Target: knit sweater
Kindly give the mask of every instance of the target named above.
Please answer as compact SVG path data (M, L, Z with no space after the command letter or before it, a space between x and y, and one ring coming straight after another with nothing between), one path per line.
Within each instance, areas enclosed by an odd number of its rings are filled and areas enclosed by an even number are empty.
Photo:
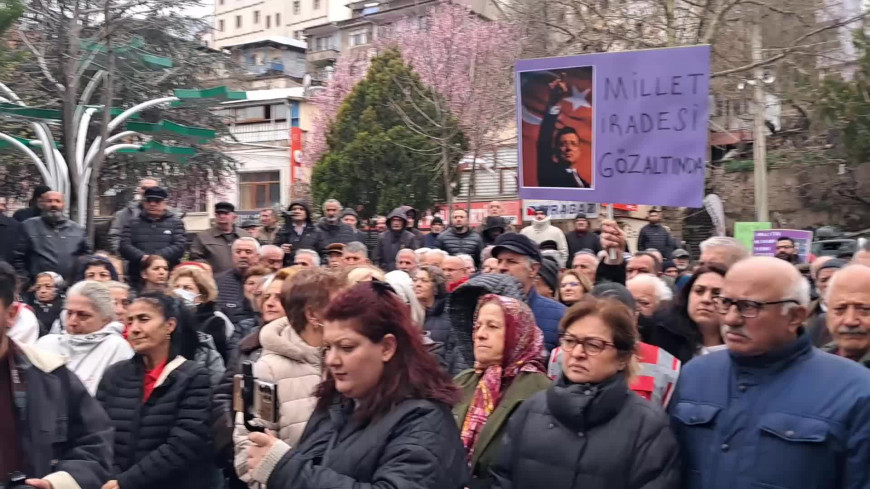
M555 241L559 252L559 266L565 268L568 256L568 247L566 238L562 230L552 225L550 217L544 219L539 221L533 221L532 225L522 228L521 233L525 235L535 242L539 244L549 240Z

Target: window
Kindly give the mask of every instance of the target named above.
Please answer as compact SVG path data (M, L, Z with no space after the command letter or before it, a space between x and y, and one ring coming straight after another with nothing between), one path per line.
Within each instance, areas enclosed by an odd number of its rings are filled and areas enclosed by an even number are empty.
M280 171L268 171L266 172L252 172L239 174L239 200L240 210L255 210L281 203L280 186Z
M221 33L222 32L225 30L225 22L222 18L218 23L218 29Z
M260 20L260 12L259 10L255 10L253 13L253 23L255 24L259 24Z
M281 24L281 17L280 13L276 13L275 16L275 23L276 27L279 27Z
M313 9L316 10L320 9L320 0L313 0Z
M241 15L237 15L235 18L235 27L237 28L241 28L242 26L242 19Z
M353 31L349 34L350 40L350 46L359 46L363 45L368 44L368 34L367 30L361 30Z
M236 123L255 122L263 121L265 118L265 111L264 106L253 106L234 109L233 115Z
M298 40L301 40L302 38L302 31L297 30L295 31L294 32L294 38Z
M266 24L266 28L270 28L271 26L271 16L266 16L265 20Z
M294 0L293 5L293 13L294 15L298 15L300 14L301 6L301 1L299 0Z

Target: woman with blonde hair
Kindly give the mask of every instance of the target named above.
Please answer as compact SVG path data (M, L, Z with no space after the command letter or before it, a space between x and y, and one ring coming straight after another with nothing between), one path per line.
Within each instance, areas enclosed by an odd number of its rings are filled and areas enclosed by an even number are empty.
M194 312L196 321L195 326L197 331L210 335L214 341L215 346L222 358L224 365L228 365L235 343L233 339L235 328L230 319L217 309L216 301L218 294L216 283L210 274L201 268L194 266L181 266L174 269L168 281L170 291Z
M587 294L591 292L593 285L589 278L572 269L568 269L563 272L559 279L559 283L558 298L563 304L569 307L580 300Z
M344 281L347 287L350 287L358 283L368 281L386 281L386 276L384 271L373 265L365 264L363 265L359 265L345 270L344 275Z
M671 488L680 486L680 462L677 444L666 415L660 408L629 391L629 383L639 370L636 355L639 337L632 310L614 298L586 297L570 308L560 322L560 342L564 353L562 375L546 390L535 394L512 415L502 444L500 456L492 469L495 488L546 487L552 489L575 489L604 486L614 489Z

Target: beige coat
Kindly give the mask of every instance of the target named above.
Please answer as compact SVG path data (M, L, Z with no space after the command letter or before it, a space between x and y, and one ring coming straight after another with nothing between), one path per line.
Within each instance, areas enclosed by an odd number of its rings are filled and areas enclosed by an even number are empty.
M277 429L278 437L292 447L298 442L315 407L317 400L313 393L322 378L321 349L307 344L291 326L285 316L264 326L260 333L260 340L263 349L261 357L254 365L253 372L255 377L260 380L277 384L279 408L279 418L277 426L266 426L271 429ZM247 432L239 414L234 431L235 465L237 473L242 480L250 483L246 464Z

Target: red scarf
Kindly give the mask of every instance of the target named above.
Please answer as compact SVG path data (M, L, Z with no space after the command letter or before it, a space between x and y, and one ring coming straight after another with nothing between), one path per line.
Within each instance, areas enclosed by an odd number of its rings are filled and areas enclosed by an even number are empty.
M156 383L164 371L167 362L165 359L153 369L145 372L143 391L143 404L148 400L156 386Z

